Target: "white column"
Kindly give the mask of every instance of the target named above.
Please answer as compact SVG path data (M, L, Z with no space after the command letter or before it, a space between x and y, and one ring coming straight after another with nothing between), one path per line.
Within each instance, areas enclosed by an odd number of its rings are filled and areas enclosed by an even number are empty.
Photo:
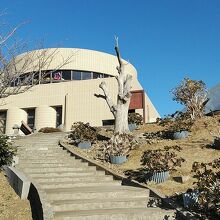
M24 110L17 107L12 107L7 110L6 127L6 133L7 135L11 135L14 134L13 126L16 124L20 126L21 125L21 121L27 122L27 112ZM23 134L21 131L18 133Z
M44 127L56 127L56 112L55 108L45 105L40 105L42 106L38 106L35 110L35 125L36 131Z

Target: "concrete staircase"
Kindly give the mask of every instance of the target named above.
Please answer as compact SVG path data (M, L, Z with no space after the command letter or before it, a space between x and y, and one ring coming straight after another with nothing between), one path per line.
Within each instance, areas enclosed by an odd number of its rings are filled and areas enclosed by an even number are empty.
M43 191L46 195L47 202L52 207L54 219L61 220L140 220L163 220L165 215L172 216L174 211L147 207L149 196L149 190L141 188L126 186L122 186L120 181L115 181L111 175L105 175L105 171L97 171L95 166L88 166L88 163L82 161L71 156L58 145L58 140L63 138L64 133L41 134L39 133L15 141L19 145L18 149L19 163L16 167L25 174L32 182L38 186L38 190Z

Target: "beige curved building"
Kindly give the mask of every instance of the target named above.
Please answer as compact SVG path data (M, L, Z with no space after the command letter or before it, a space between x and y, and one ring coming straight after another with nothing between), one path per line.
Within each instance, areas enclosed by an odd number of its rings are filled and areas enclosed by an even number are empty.
M12 84L13 87L19 86L19 84L27 78L35 85L36 80L39 83L23 93L5 98L4 105L0 105L0 127L1 131L9 135L14 133L13 126L16 124L20 126L22 121L28 124L33 130L37 131L43 127L55 127L62 126L65 131L71 130L71 125L77 121L89 122L93 126L98 126L107 125L113 123L113 117L104 99L98 96L102 91L98 85L104 80L109 88L109 92L116 103L117 96L117 82L114 76L118 74L116 67L118 63L117 57L106 53L91 50L67 48L59 48L55 49L37 50L22 54L17 57L17 68L22 73ZM138 81L137 76L137 71L129 62L126 66L126 71L131 74L133 78L132 83L132 97L129 112L137 112L143 115L145 122L153 122L160 116Z

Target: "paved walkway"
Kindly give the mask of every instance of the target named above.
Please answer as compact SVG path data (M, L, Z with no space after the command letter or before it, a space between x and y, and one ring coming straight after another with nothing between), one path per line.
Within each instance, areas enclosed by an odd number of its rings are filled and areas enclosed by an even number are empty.
M39 133L17 140L18 148L19 163L16 167L26 175L37 186L39 191L45 192L47 202L51 205L54 219L59 220L146 220L163 220L165 215L173 216L173 211L147 207L149 196L149 190L145 189L127 186L122 186L120 181L115 181L111 175L105 175L104 171L97 171L95 166L88 166L88 164L71 156L58 145L58 140L64 137L64 133L39 134Z

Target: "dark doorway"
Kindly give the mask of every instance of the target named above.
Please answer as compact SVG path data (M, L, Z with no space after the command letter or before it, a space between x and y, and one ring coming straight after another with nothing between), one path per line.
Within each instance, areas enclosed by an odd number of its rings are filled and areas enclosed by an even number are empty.
M6 123L7 111L0 111L0 134L5 134L6 127Z
M62 123L62 106L57 106L56 108L55 106L56 112L56 127L59 127Z

